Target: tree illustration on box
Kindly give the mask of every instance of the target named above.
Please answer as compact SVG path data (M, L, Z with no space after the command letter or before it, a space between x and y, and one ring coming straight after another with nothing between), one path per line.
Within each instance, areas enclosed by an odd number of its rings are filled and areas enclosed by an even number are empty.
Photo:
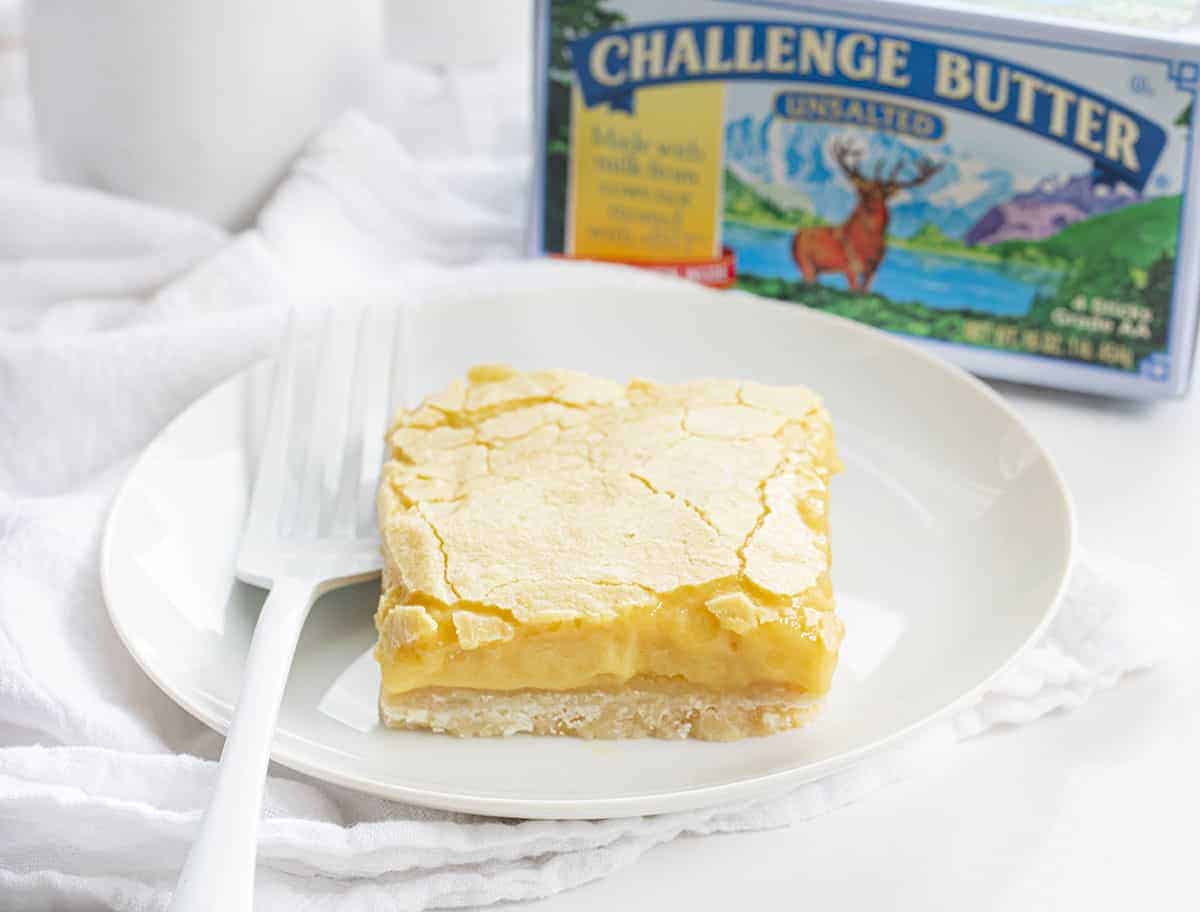
M554 0L550 3L549 60L549 83L546 112L546 142L544 168L543 244L546 252L564 253L568 158L570 147L572 72L569 42L589 34L618 27L627 21L622 14L605 9L602 0Z

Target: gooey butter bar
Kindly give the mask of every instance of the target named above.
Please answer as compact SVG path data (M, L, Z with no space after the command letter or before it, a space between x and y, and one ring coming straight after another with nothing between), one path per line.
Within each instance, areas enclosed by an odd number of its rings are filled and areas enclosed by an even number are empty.
M562 734L607 738L645 736L731 739L794 728L810 717L830 685L843 628L834 611L827 518L829 477L838 469L829 414L809 389L720 380L663 385L643 380L622 384L569 371L519 372L504 366L483 366L394 420L378 498L385 561L376 654L382 669L380 713L386 725L467 735Z

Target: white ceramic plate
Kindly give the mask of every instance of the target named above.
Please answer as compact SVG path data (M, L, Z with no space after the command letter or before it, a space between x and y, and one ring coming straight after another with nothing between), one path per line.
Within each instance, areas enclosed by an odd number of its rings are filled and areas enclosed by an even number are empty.
M832 694L821 720L802 731L733 743L643 741L603 742L531 737L473 740L386 730L377 723L373 623L377 584L366 584L327 596L315 608L303 635L279 719L273 754L278 762L316 777L399 800L447 809L513 817L604 817L683 810L767 793L827 774L967 701L1032 639L1051 618L1070 564L1074 528L1069 499L1055 467L1027 429L993 392L957 369L876 331L793 306L651 280L634 290L604 289L609 272L580 270L580 289L552 294L514 289L432 293L410 311L406 395L414 401L477 362L506 361L525 367L565 366L618 378L640 375L671 381L700 376L726 376L811 385L823 393L831 409L846 469L833 483L834 582L848 631ZM103 549L103 582L111 617L127 647L149 676L185 709L222 731L230 719L262 591L234 581L233 565L254 459L249 442L262 422L271 366L265 364L218 387L187 410L146 449L114 504Z

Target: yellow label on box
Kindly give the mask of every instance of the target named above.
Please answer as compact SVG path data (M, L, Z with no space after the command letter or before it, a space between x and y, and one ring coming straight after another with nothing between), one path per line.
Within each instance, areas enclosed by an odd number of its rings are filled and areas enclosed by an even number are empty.
M709 82L649 89L639 92L636 113L611 110L605 106L585 107L577 87L572 96L572 130L571 222L567 228L567 254L582 258L684 261L711 258L719 254L724 85Z

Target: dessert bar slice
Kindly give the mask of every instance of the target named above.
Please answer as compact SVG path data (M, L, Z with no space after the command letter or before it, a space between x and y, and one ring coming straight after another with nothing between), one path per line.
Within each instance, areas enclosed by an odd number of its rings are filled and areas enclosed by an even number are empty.
M376 654L382 669L380 712L386 725L463 735L560 734L610 738L644 736L730 739L793 728L810 718L830 684L842 634L831 589L828 496L830 476L839 469L829 416L814 392L719 379L668 385L639 380L624 384L567 371L519 372L506 366L482 366L394 420L378 500L385 561Z

